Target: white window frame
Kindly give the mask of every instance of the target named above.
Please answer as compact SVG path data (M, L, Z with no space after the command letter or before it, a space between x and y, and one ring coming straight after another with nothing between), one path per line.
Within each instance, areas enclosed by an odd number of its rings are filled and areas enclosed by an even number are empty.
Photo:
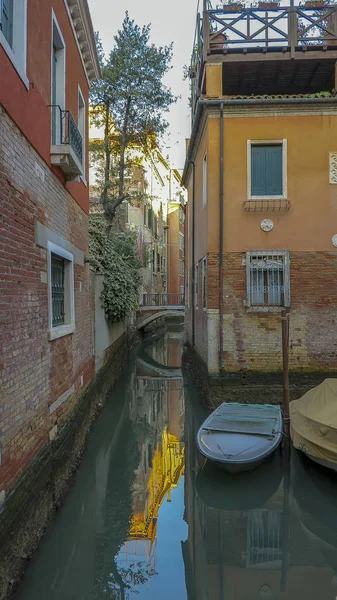
M66 86L66 44L62 32L55 15L54 10L52 10L51 33L51 44L50 71L51 75L50 100L50 104L53 104L53 62L53 49L55 37L57 37L56 41L58 45L57 47L60 52L60 61L61 59L59 70L57 74L57 82L58 96L55 103L58 104L62 110L65 110ZM60 139L56 138L56 145L61 143ZM51 137L53 124L51 119ZM57 126L57 136L60 130ZM57 112L57 117L59 116ZM52 143L52 136L51 141Z
M75 331L75 318L74 295L74 259L73 254L49 241L47 242L47 269L48 291L48 337L50 341L72 333ZM54 254L66 260L65 269L65 323L57 326L53 326L52 321L52 291L51 268L51 255Z
M287 139L270 139L266 140L247 140L247 200L287 200L288 193L287 192ZM258 145L270 146L277 145L282 145L282 181L283 195L278 195L255 196L251 194L251 150L252 146L256 146Z
M87 109L83 93L79 85L78 86L78 129L81 134L82 138L82 173L81 178L84 184L87 185L85 173L86 173L86 128L87 118L86 120ZM81 127L80 118L80 109L81 107L83 111L82 116L83 114L83 128ZM82 103L82 107L80 105L80 99Z
M207 153L205 153L203 157L202 176L202 205L203 209L206 207L207 203L207 187L208 183L207 170Z
M2 46L4 50L28 91L29 89L29 81L26 74L27 66L27 0L14 0L13 7L13 45L11 47L4 35L0 29L0 46Z
M202 260L202 306L203 310L207 310L207 257L205 256Z
M245 305L252 310L257 311L264 311L281 310L282 308L290 306L290 261L289 250L251 250L246 252L246 298ZM251 277L251 259L263 257L263 256L275 258L282 257L283 266L282 270L283 276L283 303L265 303L264 300L260 303L251 303L251 288L252 284ZM263 295L267 292L263 289ZM261 272L265 272L262 269Z

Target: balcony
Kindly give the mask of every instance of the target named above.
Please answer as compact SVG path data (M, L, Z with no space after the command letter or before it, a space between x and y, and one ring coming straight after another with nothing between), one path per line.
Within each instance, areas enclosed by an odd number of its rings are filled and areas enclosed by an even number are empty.
M50 105L52 116L51 157L51 164L62 169L68 181L78 181L79 176L83 174L83 142L81 134L70 111L61 109L59 105Z
M205 63L222 64L223 96L282 95L314 94L335 89L335 64L337 57L337 6L325 4L318 8L299 6L276 6L271 8L271 2L264 5L260 2L257 7L246 7L239 5L224 5L220 8L212 9L208 0L204 0L204 9L202 14L198 14L190 70L192 94L192 112L194 112L199 97L206 94Z

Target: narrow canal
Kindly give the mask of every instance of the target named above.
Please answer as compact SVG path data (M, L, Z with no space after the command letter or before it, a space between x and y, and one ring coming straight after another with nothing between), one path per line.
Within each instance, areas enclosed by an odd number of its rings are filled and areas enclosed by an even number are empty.
M63 506L49 527L18 591L17 600L125 600L133 598L153 600L247 600L269 599L310 600L335 600L337 593L337 480L293 453L290 471L290 486L282 484L289 476L280 453L251 473L230 476L203 462L195 447L195 434L205 415L196 391L188 375L181 372L181 332L177 326L168 329L158 338L142 345L133 356L117 387L108 394L107 402L93 430L80 468Z

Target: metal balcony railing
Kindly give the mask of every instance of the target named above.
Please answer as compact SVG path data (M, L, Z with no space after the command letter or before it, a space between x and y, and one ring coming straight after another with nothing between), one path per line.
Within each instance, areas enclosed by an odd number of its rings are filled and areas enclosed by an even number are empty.
M163 294L155 293L153 294L143 294L142 306L150 307L169 306L184 306L184 294Z
M50 105L52 113L52 145L67 144L71 147L79 162L82 164L83 158L83 141L82 136L70 111L61 109L60 105Z

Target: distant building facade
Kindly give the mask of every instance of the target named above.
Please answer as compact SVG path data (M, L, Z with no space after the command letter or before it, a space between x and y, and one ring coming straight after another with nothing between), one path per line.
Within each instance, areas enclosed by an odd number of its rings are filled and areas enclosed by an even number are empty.
M181 177L178 171L171 168L155 143L151 150L151 160L146 156L140 147L132 147L128 152L128 159L131 165L125 178L125 191L131 195L131 201L123 201L118 208L114 220L116 229L135 232L137 236L139 256L143 263L142 276L142 284L140 292L140 299L142 303L144 295L157 295L182 292L184 278L183 273L183 244L181 240L184 236L183 218L179 209L183 204L178 193L180 187ZM97 176L100 164L92 151L90 163L90 213L103 213ZM103 135L103 130L91 124L89 135L91 141L97 147ZM178 219L174 216L178 209Z

